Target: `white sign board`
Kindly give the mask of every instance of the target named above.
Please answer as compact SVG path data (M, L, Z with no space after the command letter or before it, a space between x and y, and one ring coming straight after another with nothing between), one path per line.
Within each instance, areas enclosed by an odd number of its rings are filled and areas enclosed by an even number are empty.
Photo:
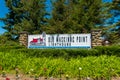
M91 48L91 34L46 34L44 33L40 35L28 35L28 48Z

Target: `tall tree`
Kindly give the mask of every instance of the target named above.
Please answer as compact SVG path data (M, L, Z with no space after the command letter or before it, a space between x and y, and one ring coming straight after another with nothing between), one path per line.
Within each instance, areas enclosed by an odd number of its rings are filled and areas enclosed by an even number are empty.
M117 22L116 21L116 26L118 27L115 28L119 35L120 37L120 0L113 0L113 5L112 9L113 15L114 18L118 17L119 18Z
M42 28L40 28L44 26L46 22L45 17L47 14L46 10L45 9L45 0L5 0L6 4L9 9L9 13L5 16L7 17L1 20L5 23L5 26L2 27L6 30L7 30L8 35L11 37L15 35L19 35L17 34L22 31L26 31L30 33L31 34L35 33L39 33L42 32Z
M65 25L70 24L70 21L69 23L70 19L70 7L68 1L69 0L56 0L52 2L53 8L52 12L52 16L49 21L49 26L44 29L47 29L47 32L50 33L68 33L68 30L69 32L71 28L67 28L71 26L70 25L68 26ZM69 22L68 20L69 19Z
M108 39L112 44L117 43L119 43L120 41L120 0L113 0L111 3L112 8L111 6L110 11L110 12L112 15L112 16L109 21L108 21L110 25L112 25L109 29L109 30L107 34Z
M109 7L105 4L107 3L103 3L102 0L80 0L78 7L77 5L78 9L79 10L74 11L77 13L78 17L77 22L78 20L78 25L79 23L82 27L81 32L89 32L92 30L90 29L100 28L101 29L104 25L105 20L108 18L109 18L110 15L108 14L109 10Z
M48 28L47 26L48 30L53 30L52 33L54 32L55 33L86 33L91 31L91 29L96 28L103 27L105 20L109 17L108 12L109 7L107 8L105 3L102 2L102 0L55 0L55 2L53 4L52 19L51 17L49 24L50 22L50 26Z

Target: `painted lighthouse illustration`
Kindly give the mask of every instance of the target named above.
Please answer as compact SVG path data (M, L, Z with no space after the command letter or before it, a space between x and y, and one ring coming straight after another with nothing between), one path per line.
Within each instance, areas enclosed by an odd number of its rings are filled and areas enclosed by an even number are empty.
M47 33L43 32L41 37L37 38L33 38L31 42L30 40L30 45L41 46L46 46L46 34Z

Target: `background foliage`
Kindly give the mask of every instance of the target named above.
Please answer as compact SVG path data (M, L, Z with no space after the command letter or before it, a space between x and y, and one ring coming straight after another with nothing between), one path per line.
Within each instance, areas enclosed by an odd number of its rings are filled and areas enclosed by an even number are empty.
M104 33L103 34L107 40L108 38L111 43L118 43L120 39L119 36L120 31L119 24L119 18L117 22L113 22L114 18L119 17L119 2L118 0L114 0L111 2L104 2L101 0L51 0L51 3L48 3L52 5L50 10L47 10L46 5L46 0L22 0L5 0L6 6L8 7L9 11L5 18L0 19L2 21L6 24L2 27L6 30L5 35L6 36L10 38L8 39L15 39L17 40L19 36L19 32L24 31L30 32L28 33L31 34L39 34L44 31L47 33L58 33L56 34L62 33L60 34L67 33L91 33L89 32L93 29L102 29Z

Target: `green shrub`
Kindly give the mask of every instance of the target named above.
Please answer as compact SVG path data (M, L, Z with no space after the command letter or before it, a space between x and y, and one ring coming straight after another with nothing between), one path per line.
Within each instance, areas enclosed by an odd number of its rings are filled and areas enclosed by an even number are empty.
M10 72L14 70L15 72L15 68L18 67L20 71L26 74L29 74L27 73L31 72L31 74L37 74L43 76L52 76L59 77L60 73L59 74L59 70L62 70L62 75L69 75L71 77L78 77L79 69L80 66L82 68L80 72L80 76L83 77L90 77L94 78L99 77L103 77L105 78L109 76L115 76L120 75L120 58L115 56L110 56L102 55L98 57L94 56L81 57L73 58L69 58L69 60L67 60L64 58L45 57L38 58L36 57L29 57L22 53L19 53L19 54L8 52L10 53L4 53L0 52L0 66L2 66L4 70L10 73ZM32 73L31 70L31 69L33 69ZM46 68L46 73L45 71Z
M100 46L102 47L98 47L94 48L98 51L98 55L109 55L109 56L113 55L120 56L120 46Z
M82 56L83 57L92 56L96 56L105 55L112 56L110 55L120 56L120 46L103 46L90 49L28 49L22 46L16 45L18 46L1 46L0 48L0 52L12 52L18 54L16 53L21 53L27 55L25 56L34 57L52 57L56 58L61 57L68 59L72 57L74 58Z
M106 46L98 47L91 49L29 49L19 46L4 46L0 48L0 66L4 67L3 68L3 70L10 71L17 67L20 68L21 71L27 74L28 72L29 74L30 69L34 69L35 70L31 73L42 75L41 76L47 75L45 76L55 76L59 77L59 70L62 69L62 73L65 75L67 74L71 76L69 77L77 77L78 75L78 68L82 66L81 77L87 77L89 76L93 78L99 77L103 77L114 76L120 75L120 54L120 46ZM47 72L44 72L44 68L48 69L47 70ZM115 69L114 70L112 73L111 69ZM109 74L110 72L110 76Z

